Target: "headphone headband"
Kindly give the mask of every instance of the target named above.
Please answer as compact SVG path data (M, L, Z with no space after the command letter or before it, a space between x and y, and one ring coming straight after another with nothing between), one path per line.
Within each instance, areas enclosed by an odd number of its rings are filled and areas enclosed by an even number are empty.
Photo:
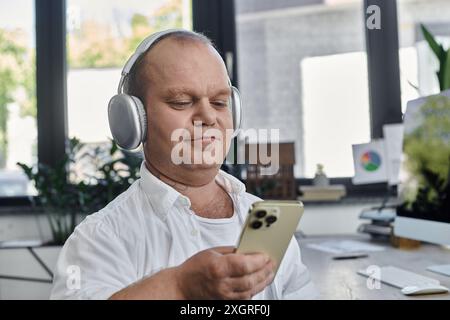
M163 37L170 34L178 32L190 34L188 33L193 33L188 30L177 28L172 28L174 29L169 29L154 33L146 38L139 44L134 53L130 57L125 64L122 70L118 88L118 94L123 93L123 87L126 78L129 74L134 64L135 64L139 57L146 53L155 42L159 40ZM228 80L231 87L231 82L229 78Z
M190 33L190 31L182 29L170 29L158 32L157 32L151 35L146 38L140 43L136 49L134 54L130 57L124 66L123 70L122 71L122 75L127 75L130 71L133 65L139 56L143 54L151 47L153 43L162 37L166 35L171 34L177 32Z

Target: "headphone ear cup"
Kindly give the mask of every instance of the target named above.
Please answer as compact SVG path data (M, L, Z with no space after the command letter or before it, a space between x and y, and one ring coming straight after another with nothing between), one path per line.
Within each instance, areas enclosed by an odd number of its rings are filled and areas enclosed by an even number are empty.
M241 128L242 122L242 104L239 90L236 87L232 86L231 89L232 89L231 106L232 113L233 119L233 129L234 127L233 137L237 136Z
M118 94L111 98L108 107L108 117L111 134L120 148L127 150L133 150L139 147L140 144L146 140L147 124L145 109L142 102L136 97L125 94Z
M141 126L141 137L140 139L141 143L145 143L147 136L147 125L148 125L146 112L145 107L141 100L135 96L131 96L131 97L134 101L139 115L139 119Z

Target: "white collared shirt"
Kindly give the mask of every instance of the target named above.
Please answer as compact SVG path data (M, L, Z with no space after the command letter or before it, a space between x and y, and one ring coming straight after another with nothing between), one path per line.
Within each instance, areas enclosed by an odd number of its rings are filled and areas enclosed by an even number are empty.
M56 267L53 289L51 295L51 299L106 299L115 293L134 283L163 269L179 265L199 251L218 246L236 245L243 224L250 205L260 199L245 192L245 186L236 178L222 171L216 176L216 181L229 193L234 205L234 213L231 218L219 219L209 219L197 216L190 208L190 200L151 174L143 164L141 168L141 177L127 190L98 212L89 216L79 224L62 249ZM297 241L293 237L273 283L252 299L285 299L316 298L316 291L310 280L308 270L302 263Z

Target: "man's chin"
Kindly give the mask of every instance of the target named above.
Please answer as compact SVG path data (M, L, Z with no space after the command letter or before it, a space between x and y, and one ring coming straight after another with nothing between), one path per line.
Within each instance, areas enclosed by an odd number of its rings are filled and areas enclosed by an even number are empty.
M210 164L211 163L190 164L186 164L182 163L184 164L179 165L185 169L194 171L193 174L196 171L211 170L216 170L220 168L221 164L214 163Z

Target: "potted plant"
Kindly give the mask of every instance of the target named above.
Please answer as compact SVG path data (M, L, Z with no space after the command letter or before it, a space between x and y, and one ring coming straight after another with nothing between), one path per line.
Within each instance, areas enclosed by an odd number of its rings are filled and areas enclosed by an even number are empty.
M446 221L446 216L450 211L450 145L449 141L450 129L450 95L448 91L442 94L426 97L426 101L418 111L418 115L421 119L422 125L409 132L405 132L404 141L404 151L407 156L405 164L410 176L402 193L404 201L397 209L397 213L403 216L414 218L422 218L438 221ZM423 24L421 24L422 33L430 48L439 61L439 68L436 73L441 92L450 89L450 49L445 49L435 38Z
M428 219L445 222L450 212L450 98L444 95L435 95L427 98L426 103L421 106L417 116L421 118L422 125L417 127L410 131L406 132L404 137L405 169L409 173L402 192L404 203L398 207L397 212L401 215L406 217Z
M75 228L80 219L100 209L129 187L138 177L139 168L142 160L131 153L123 153L112 140L106 145L99 145L90 148L75 138L69 140L67 153L60 163L53 167L40 163L36 166L30 167L22 163L17 163L37 189L38 197L34 205L43 209L47 217L52 236L51 245L63 245Z

